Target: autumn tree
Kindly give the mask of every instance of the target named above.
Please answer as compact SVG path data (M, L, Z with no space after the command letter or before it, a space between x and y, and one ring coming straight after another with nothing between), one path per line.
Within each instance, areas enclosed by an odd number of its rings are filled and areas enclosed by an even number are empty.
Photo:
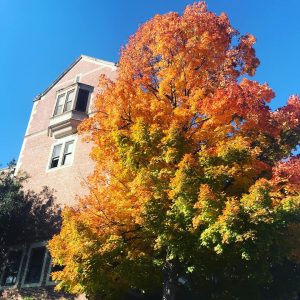
M60 280L59 287L75 293L84 293L104 299L121 299L130 289L146 294L154 290L162 290L164 299L179 299L182 291L197 299L294 299L300 288L299 242L300 210L300 159L293 154L300 140L300 99L293 95L284 107L272 112L268 104L275 95L269 86L248 79L259 65L253 46L255 39L251 34L241 35L232 27L224 12L219 16L207 10L205 3L201 2L186 7L182 15L173 12L155 17L140 27L122 50L118 70L118 77L115 82L101 76L100 83L103 91L97 98L95 106L97 113L82 124L81 129L95 145L90 155L97 165L89 181L90 194L80 199L79 206L64 209L62 231L49 243L54 262L65 267L54 276Z

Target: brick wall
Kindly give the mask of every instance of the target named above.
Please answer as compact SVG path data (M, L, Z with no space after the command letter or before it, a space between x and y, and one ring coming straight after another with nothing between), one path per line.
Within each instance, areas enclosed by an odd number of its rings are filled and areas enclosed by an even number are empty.
M26 188L39 192L43 186L47 186L55 190L55 195L59 203L69 205L74 205L78 196L85 194L88 190L83 180L92 172L94 165L89 156L92 145L82 141L82 136L76 137L76 142L72 166L67 166L62 168L48 169L52 146L57 140L52 137L48 136L48 131L49 121L53 114L56 102L56 95L58 91L69 86L75 82L77 76L80 75L80 82L95 87L94 91L91 96L89 108L89 113L93 112L93 103L96 96L99 92L98 81L100 74L104 74L113 79L116 77L116 68L112 66L90 59L82 58L39 100L34 103L33 108L17 166L17 172L24 171L30 176L25 186Z
M54 191L58 204L71 206L75 204L79 196L86 194L88 191L85 181L87 177L93 170L94 164L89 155L92 145L83 141L81 136L76 133L71 136L75 139L72 164L58 168L49 169L49 164L53 146L58 140L48 135L48 130L50 119L53 115L54 110L56 103L56 96L58 91L67 87L75 83L78 76L80 76L79 82L94 87L94 90L90 98L90 102L88 112L90 115L93 111L93 103L96 96L100 91L97 86L100 74L104 74L113 80L116 76L116 67L112 64L103 62L99 60L82 56L46 93L33 103L33 108L24 139L16 169L16 173L26 172L29 176L24 188L40 192L45 185ZM27 297L30 299L76 299L80 300L85 299L84 295L76 296L55 292L53 286L47 286L45 283L47 272L45 272L42 286L33 288L23 288L5 289L0 294L0 299L22 299ZM45 270L49 270L50 256L46 263ZM24 265L21 270L24 272Z

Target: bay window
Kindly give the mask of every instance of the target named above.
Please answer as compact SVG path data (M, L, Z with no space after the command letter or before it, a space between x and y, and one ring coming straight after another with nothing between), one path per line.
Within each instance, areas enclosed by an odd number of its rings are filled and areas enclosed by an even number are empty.
M81 83L77 83L67 88L57 92L56 104L53 116L57 116L69 111L75 110L76 111L83 112L87 112L90 95L93 90L93 87Z

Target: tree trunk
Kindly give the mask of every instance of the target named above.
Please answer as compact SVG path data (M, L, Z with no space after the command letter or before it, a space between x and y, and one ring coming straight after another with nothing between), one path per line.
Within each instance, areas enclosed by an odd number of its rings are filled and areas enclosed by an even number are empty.
M163 300L175 300L176 298L177 275L176 273L174 261L168 261L168 259L165 263L163 270L164 277L163 286Z

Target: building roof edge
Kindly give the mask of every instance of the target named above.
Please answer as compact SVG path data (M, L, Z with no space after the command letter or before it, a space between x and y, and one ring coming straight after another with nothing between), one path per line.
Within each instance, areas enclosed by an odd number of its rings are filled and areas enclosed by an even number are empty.
M82 59L88 60L102 65L106 65L112 67L116 67L116 65L115 63L103 60L93 57L85 55L80 55L77 59L66 68L50 85L41 93L36 96L33 101L37 101L41 99L56 83L69 71Z

